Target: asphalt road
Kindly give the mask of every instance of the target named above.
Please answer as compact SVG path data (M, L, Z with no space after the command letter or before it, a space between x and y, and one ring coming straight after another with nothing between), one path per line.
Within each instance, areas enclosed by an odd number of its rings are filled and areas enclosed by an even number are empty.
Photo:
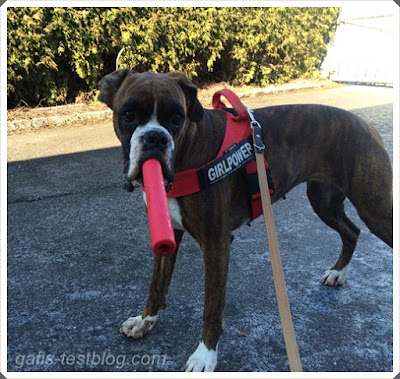
M119 334L120 324L131 315L139 315L146 301L152 268L152 253L149 244L147 220L138 190L130 194L122 190L122 163L119 145L109 122L98 125L41 130L8 136L8 371L117 371L181 371L200 338L202 328L203 290L202 258L199 248L189 236L185 236L169 293L169 302L150 334L143 339L134 341ZM324 287L319 282L321 274L337 260L341 243L337 233L325 226L312 211L305 194L305 186L301 185L273 206L274 210L286 281L304 371L325 372L389 372L393 370L392 250L368 231L350 203L346 203L347 213L362 230L346 285L340 288ZM231 257L225 317L225 331L220 341L217 371L289 371L275 297L262 219L257 219L252 225L236 230ZM388 151L392 154L392 88L344 86L337 88L308 90L243 99L251 107L289 103L324 103L352 110L372 123L381 133Z

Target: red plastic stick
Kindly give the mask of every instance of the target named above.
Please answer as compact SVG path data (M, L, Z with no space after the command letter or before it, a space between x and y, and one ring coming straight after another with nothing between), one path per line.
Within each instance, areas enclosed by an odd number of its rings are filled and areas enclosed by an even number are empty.
M161 165L159 161L155 159L150 159L145 161L142 167L143 177L145 190L147 201L147 210L149 222L151 243L154 253L162 256L171 254L176 250L176 245L168 203L165 188Z

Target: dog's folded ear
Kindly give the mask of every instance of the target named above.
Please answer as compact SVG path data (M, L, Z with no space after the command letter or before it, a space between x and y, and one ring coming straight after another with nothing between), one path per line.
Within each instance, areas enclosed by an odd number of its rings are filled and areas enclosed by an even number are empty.
M113 100L116 93L124 80L129 74L135 72L131 70L126 68L122 68L124 69L119 69L105 76L98 82L98 86L100 90L100 92L98 96L98 100L105 103L109 107L113 110Z
M197 90L196 86L192 84L184 73L179 71L173 71L166 74L169 77L175 80L179 84L183 91L186 97L186 101L188 106L188 115L190 119L195 122L201 121L204 114L204 110L197 98Z

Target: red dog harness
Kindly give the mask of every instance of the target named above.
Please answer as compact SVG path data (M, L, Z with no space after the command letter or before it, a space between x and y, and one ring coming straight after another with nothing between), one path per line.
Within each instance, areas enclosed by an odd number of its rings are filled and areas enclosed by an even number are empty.
M205 188L224 179L245 164L248 187L251 196L252 214L252 220L262 214L261 196L258 184L257 173L253 144L251 137L250 117L247 110L235 93L227 89L223 89L215 93L213 97L212 104L214 109L223 110L226 112L227 122L224 139L215 159L200 168L194 168L174 173L175 177L171 190L167 192L167 197L172 198L178 198L199 192ZM221 95L227 98L233 107L236 115L227 110L225 105L221 100ZM273 193L273 185L269 178L270 195ZM264 164L268 174L269 169L267 163L264 158Z

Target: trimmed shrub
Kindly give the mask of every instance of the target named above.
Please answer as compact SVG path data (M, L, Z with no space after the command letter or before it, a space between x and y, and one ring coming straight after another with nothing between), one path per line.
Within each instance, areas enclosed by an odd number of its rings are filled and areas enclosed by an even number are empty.
M125 48L120 61L121 67L129 67L139 71L154 71L163 72L174 70L183 71L199 86L223 80L235 84L252 84L263 86L269 83L282 83L300 77L318 77L319 67L326 52L326 46L333 34L339 8L324 8L274 7L270 8L222 7L199 7L195 8L179 7L141 8L62 8L10 7L7 14L8 32L8 77L7 90L9 107L14 107L22 101L30 105L51 105L73 102L82 97L82 93L95 93L98 79L115 69L115 61L120 48Z

